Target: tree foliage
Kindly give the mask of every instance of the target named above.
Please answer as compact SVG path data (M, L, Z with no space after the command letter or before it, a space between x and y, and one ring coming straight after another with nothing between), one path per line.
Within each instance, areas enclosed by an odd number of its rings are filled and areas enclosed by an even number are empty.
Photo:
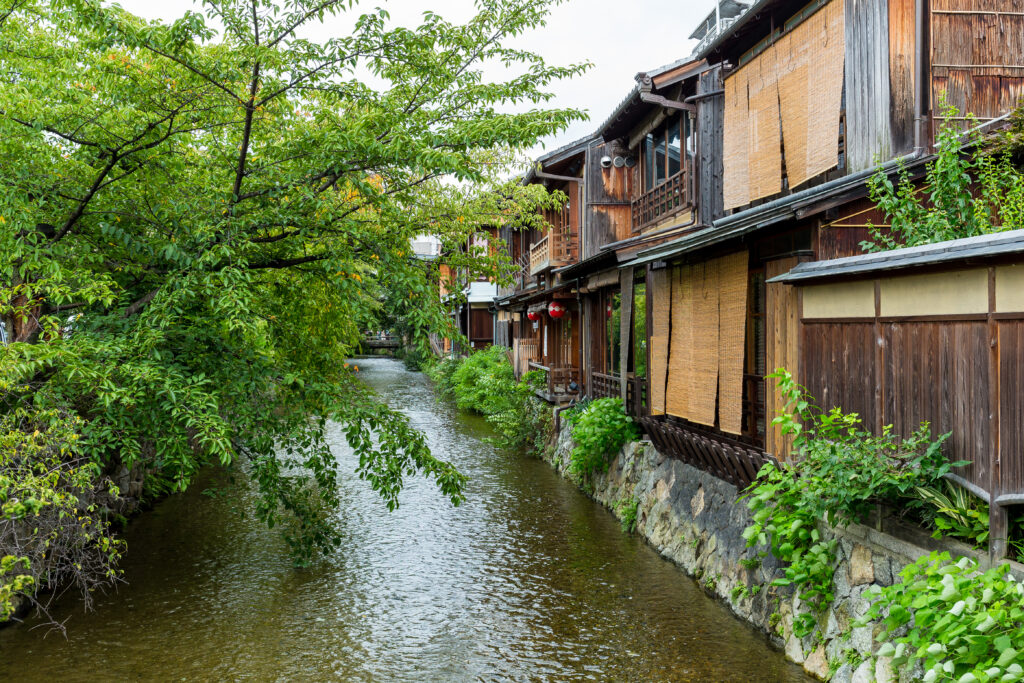
M2 0L0 11L0 312L13 343L0 350L0 412L67 415L74 423L77 454L103 471L114 463L143 464L182 490L205 464L243 465L259 487L258 515L271 525L290 512L304 519L290 540L301 562L338 541L320 510L339 506L334 457L324 437L327 420L338 420L359 459L358 473L394 508L405 476L429 475L455 504L462 500L463 475L431 454L421 435L356 379L344 363L363 326L395 292L416 334L450 324L437 294L438 264L413 258L409 240L424 231L439 236L455 266L501 278L501 257L481 257L453 249L486 225L532 213L550 197L500 181L509 153L562 129L581 113L543 108L549 84L580 72L585 66L550 67L539 55L509 47L508 39L544 23L551 1L480 0L476 17L459 26L428 10L417 27L394 27L382 9L359 15L351 32L320 43L302 37L310 24L337 19L354 8L350 0L224 0L169 24L147 22L99 0ZM484 77L488 62L507 66L504 80ZM533 108L508 114L510 104Z

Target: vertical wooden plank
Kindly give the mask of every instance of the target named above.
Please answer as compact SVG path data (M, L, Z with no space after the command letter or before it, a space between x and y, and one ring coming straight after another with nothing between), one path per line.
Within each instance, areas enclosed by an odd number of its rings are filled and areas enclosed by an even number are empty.
M797 288L783 283L767 283L765 287L765 321L766 349L765 368L769 374L782 367L790 371L799 383L803 383L800 364L800 314ZM782 400L777 390L775 380L766 380L766 424L765 449L781 461L789 460L792 449L793 436L784 436L779 426L771 425L771 421L783 408ZM798 264L796 256L765 262L765 280L769 280L790 270Z
M626 404L629 366L633 324L632 323L633 299L633 267L620 270L620 290L621 294L620 313L620 391L622 402Z
M1005 507L995 502L1002 492L1001 477L1000 417L1000 357L998 325L993 316L996 309L996 269L991 265L988 269L988 314L987 327L989 347L988 359L989 407L990 414L989 433L989 451L990 455L989 490L991 496L990 515L989 556L991 561L995 562L1001 560L1006 556L1008 529L1008 515Z

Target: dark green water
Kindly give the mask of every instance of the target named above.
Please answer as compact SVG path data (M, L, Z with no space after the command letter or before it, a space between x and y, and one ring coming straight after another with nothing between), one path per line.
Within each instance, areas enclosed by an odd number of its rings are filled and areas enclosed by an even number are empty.
M58 605L54 616L67 622L67 637L31 628L32 621L0 632L0 681L155 680L237 680L468 681L517 680L710 681L805 681L804 675L723 606L705 596L696 583L638 539L622 533L615 518L538 460L497 451L481 441L489 432L485 423L436 402L425 377L405 371L399 362L381 358L359 361L365 378L426 433L435 452L451 460L470 477L467 505L452 509L427 480L410 480L399 510L390 514L365 484L349 474L355 467L339 433L336 437L344 478L343 547L333 558L309 570L292 569L275 533L240 515L249 492L241 485L216 498L194 492L167 500L134 522L127 535L126 585L97 599L95 611L87 614L72 600Z

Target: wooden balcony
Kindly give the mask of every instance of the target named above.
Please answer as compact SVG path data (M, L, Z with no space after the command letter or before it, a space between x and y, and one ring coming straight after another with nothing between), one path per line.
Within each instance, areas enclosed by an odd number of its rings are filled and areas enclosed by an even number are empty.
M656 187L632 201L632 220L633 230L637 231L681 211L692 203L689 194L689 174L684 169Z
M552 402L566 402L577 395L578 389L574 392L569 386L574 381L579 387L580 379L579 368L561 365L557 366L546 366L539 362L529 362L529 370L540 370L546 372L547 390L542 394L542 398Z
M577 258L577 236L566 230L550 230L546 236L531 246L529 264L529 275L534 276L548 269L568 265L575 262Z

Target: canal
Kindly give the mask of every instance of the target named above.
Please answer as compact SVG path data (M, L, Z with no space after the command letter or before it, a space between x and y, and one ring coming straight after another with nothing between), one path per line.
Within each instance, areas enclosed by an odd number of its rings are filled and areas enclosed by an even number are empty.
M352 475L355 465L339 431L332 434L341 461L343 546L333 557L306 570L292 568L277 535L246 514L249 488L213 479L183 495L167 499L135 521L127 531L126 586L97 598L94 612L86 613L71 599L58 604L53 616L67 624L67 637L25 624L0 631L0 680L232 680L473 681L510 680L721 681L806 681L806 677L721 604L707 597L695 582L636 537L623 534L616 519L537 459L500 451L485 443L488 425L436 401L427 378L388 358L360 360L361 376L426 433L434 452L454 462L469 478L467 503L453 509L428 480L410 479L398 510L390 513L367 485Z

